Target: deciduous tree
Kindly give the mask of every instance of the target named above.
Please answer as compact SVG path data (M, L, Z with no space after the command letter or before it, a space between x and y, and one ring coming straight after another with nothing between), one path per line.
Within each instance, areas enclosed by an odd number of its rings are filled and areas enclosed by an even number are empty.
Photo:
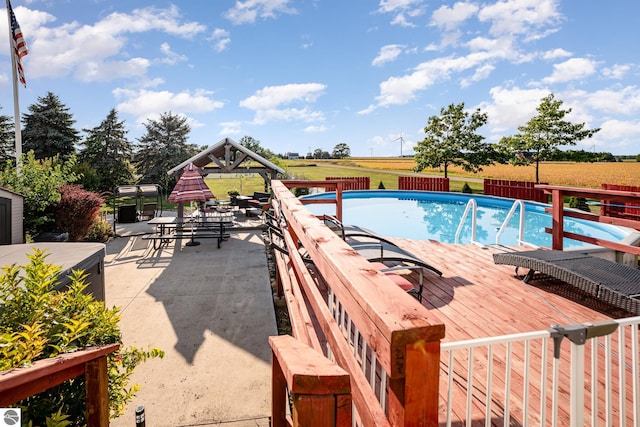
M421 171L428 167L444 167L444 177L448 177L448 167L452 165L461 166L465 171L474 172L482 170L482 166L494 164L496 155L490 144L483 142L484 137L476 133L478 129L486 123L488 117L486 113L481 113L479 108L471 114L464 110L464 102L457 105L453 104L441 109L440 116L429 116L427 125L424 129L426 137L416 145L414 158L416 162L415 171Z
M536 109L538 114L530 119L526 125L518 127L519 133L512 136L502 138L499 144L503 150L510 153L510 161L517 165L527 165L535 162L536 167L535 182L539 183L539 163L550 158L559 147L571 145L576 145L578 141L591 137L601 129L587 129L584 123L575 124L565 120L566 115L570 113L571 109L561 109L563 101L555 99L554 93L541 99L540 105Z
M240 139L239 143L251 151L257 154L266 159L273 157L273 152L261 146L261 142L258 140L250 136L245 136Z
M75 155L66 161L59 161L58 157L36 160L32 150L22 156L22 167L18 175L14 163L10 161L6 162L4 170L0 171L0 186L8 188L24 196L24 220L25 232L34 235L41 231L47 231L47 224L53 224L53 214L50 209L55 203L59 202L61 197L59 189L62 184L73 183L76 177L73 171L75 163Z
M332 157L334 158L341 159L350 157L350 150L349 146L345 143L338 143L334 148L332 153Z

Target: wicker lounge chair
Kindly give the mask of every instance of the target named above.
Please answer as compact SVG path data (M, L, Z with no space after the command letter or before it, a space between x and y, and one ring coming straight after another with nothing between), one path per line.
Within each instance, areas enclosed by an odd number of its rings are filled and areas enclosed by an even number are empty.
M497 253L493 255L495 264L503 264L516 266L516 276L520 267L530 269L524 276L520 276L525 283L529 281L547 277L555 278L574 286L588 293L601 300L635 314L640 314L640 270L600 258L580 253L569 251L543 250L534 250L519 252ZM534 274L540 272L542 276Z

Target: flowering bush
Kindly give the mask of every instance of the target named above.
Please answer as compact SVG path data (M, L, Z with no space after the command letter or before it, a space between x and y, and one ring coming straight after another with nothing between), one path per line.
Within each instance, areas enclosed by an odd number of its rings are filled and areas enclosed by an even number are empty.
M73 271L68 289L59 291L51 290L56 286L61 268L45 262L46 252L34 249L34 253L29 255L30 263L22 267L14 265L3 267L0 278L0 370L29 366L33 361L54 357L62 353L72 352L91 346L111 344L122 341L118 324L120 317L118 308L107 309L102 302L83 292L87 286L84 281L86 274L80 271ZM36 425L65 425L78 426L85 425L85 379L80 376L19 402L25 423ZM110 414L112 418L120 416L138 389L137 384L129 385L129 378L138 364L150 358L163 357L164 353L158 349L121 348L108 357L109 392Z

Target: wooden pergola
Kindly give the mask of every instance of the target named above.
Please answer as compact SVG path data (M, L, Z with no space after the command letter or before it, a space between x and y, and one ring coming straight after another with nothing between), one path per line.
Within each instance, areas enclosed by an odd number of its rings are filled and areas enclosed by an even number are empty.
M284 170L256 153L252 151L230 138L223 139L183 162L168 171L169 176L178 173L184 169L189 163L193 163L197 167L202 170L205 175L219 173L258 174L265 180L265 192L270 184L271 180L277 178L278 174L285 174Z

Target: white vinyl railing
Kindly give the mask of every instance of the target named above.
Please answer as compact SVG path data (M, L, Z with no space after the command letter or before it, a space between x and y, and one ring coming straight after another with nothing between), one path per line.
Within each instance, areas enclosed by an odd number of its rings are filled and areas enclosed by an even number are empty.
M554 426L558 425L583 426L640 426L640 357L638 344L640 317L560 327L555 325L550 330L442 344L441 408L445 408L439 419L447 425L491 425Z

